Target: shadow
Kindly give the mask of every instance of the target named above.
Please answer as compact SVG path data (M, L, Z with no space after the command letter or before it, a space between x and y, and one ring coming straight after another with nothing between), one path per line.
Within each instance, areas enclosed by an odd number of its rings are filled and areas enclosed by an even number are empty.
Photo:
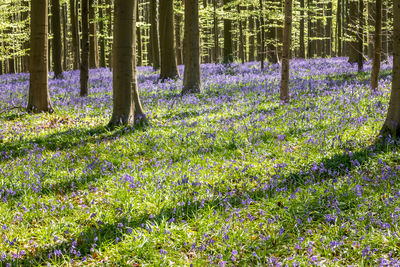
M93 255L90 250L96 236L97 246L115 244L117 239L122 240L124 236L136 229L152 231L151 225L160 224L166 221L178 223L195 218L200 211L216 208L238 208L243 207L247 204L243 200L249 199L257 201L267 198L272 199L280 194L279 188L286 188L285 192L288 197L296 188L307 189L320 182L336 179L355 168L362 166L372 155L376 155L390 151L395 147L386 143L376 143L368 147L352 152L339 153L323 159L317 163L302 170L286 173L279 165L275 169L275 174L270 174L270 179L267 183L263 183L264 187L256 190L244 187L245 183L259 178L240 173L236 175L238 187L232 188L222 183L211 185L207 183L199 185L208 188L212 197L204 199L193 200L193 192L182 190L181 195L185 203L177 209L174 203L162 209L158 214L151 216L146 213L133 216L132 220L128 221L122 212L116 215L117 220L112 223L105 223L100 220L69 240L55 246L37 250L34 254L25 256L17 263L22 264L43 264L52 254L56 250L63 251L75 258L70 252L74 250L80 253L79 259ZM309 210L301 209L296 209L297 215L303 215L313 210L319 213L312 218L321 221L329 211L325 206L329 199L329 195L313 197ZM348 209L356 208L357 203L347 202L343 208ZM271 211L284 208L279 200ZM191 181L182 181L183 185L187 184L190 189ZM305 225L300 227L300 231L305 231ZM122 230L121 223L128 231ZM291 242L286 239L280 242ZM225 203L228 198L229 204ZM189 205L187 200L192 201ZM174 220L179 217L179 221Z

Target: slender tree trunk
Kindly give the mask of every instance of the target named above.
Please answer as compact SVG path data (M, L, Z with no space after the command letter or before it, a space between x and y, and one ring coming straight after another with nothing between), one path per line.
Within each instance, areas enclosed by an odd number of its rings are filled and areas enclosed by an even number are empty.
M314 51L315 51L313 38L314 38L313 34L313 30L312 13L311 9L312 7L312 0L308 0L307 5L308 10L307 14L308 20L308 49L307 58L313 58L314 56Z
M151 1L150 2L150 25L151 23L150 30L150 41L152 56L152 61L153 67L155 70L160 68L160 48L159 44L158 19L158 12L157 5L158 7L158 2L157 0L153 0Z
M68 10L67 3L65 2L62 7L63 29L63 70L67 70L68 68L68 56L69 52L68 45Z
M53 51L54 76L56 79L60 79L63 77L62 60L62 48L61 35L60 14L60 4L59 0L52 0L51 11L52 9L52 19L53 43L53 47L52 53Z
M382 48L381 57L382 61L386 61L388 58L388 39L389 34L388 25L388 14L387 7L385 6L383 6L382 13L382 21L383 19L382 28L383 26L382 35Z
M184 31L184 54L185 52L184 61L185 69L184 73L184 77L182 94L195 93L201 93L200 66L200 44L199 21L199 5L198 0L186 0L184 7L185 12Z
M245 55L244 42L243 25L241 17L241 6L239 5L238 4L237 9L239 16L238 20L239 28L239 58L241 59L241 63L244 64L245 60Z
M175 22L176 20L175 27L175 39L176 44L175 47L176 51L177 63L178 65L182 65L184 60L183 57L183 53L181 37L181 27L182 15L180 14L175 14Z
M358 69L359 73L363 68L363 64L364 60L363 55L363 43L364 31L363 33L364 27L364 15L363 17L364 4L363 0L359 0L359 8L358 13L359 17L358 30L358 50L357 48L358 55L357 59Z
M95 0L89 0L89 7L90 33L90 53L89 64L90 68L94 69L99 67L98 52L98 39L97 35L96 18L96 11L94 6L95 2Z
M137 66L142 66L143 64L143 59L142 42L141 29L139 25L137 23L136 26L136 31L137 49ZM137 22L140 23L140 15L139 4L140 0L137 0L136 19Z
M325 39L326 37L325 44L325 56L330 57L332 56L333 49L332 48L332 43L333 39L332 34L332 2L328 2L327 7L327 13L326 11L327 17L326 19L327 21L325 29Z
M224 19L224 47L223 51L224 61L223 59L224 64L228 64L232 62L233 62L233 53L232 32L232 23L231 19L225 18ZM230 4L232 0L223 0L225 13L226 12L230 12Z
M376 17L375 10L376 10L374 4L371 0L369 0L368 3L368 57L369 59L373 59L374 57L374 34L373 29L376 24L376 20L375 22ZM375 32L376 34L376 30L375 28Z
M100 66L101 68L105 68L106 66L106 60L105 49L106 45L105 40L105 36L106 34L104 28L104 11L103 7L100 7L99 12L99 16L100 18L99 23L100 43L99 41L100 47ZM102 5L102 0L101 2L99 1Z
M382 135L390 134L397 137L400 135L400 1L393 1L393 24L394 28L393 43L393 69L392 88L387 116L381 132Z
M31 32L30 65L30 77L29 96L27 108L28 112L32 112L36 113L43 112L53 112L53 108L50 99L48 87L48 19L48 0L36 0L31 2Z
M304 0L300 0L300 39L299 58L305 58L305 46L304 29L304 24L305 26L304 19L304 8L305 8L304 4Z
M113 33L113 10L112 6L113 4L113 0L106 0L108 4L107 13L109 19L108 28L108 36L110 36L111 37ZM112 52L109 52L108 54L108 58L107 62L110 69L112 69ZM112 41L109 41L108 43L109 51L112 51Z
M336 23L337 29L337 40L336 38L337 46L337 53L336 51L337 56L342 56L342 1L344 0L337 0L337 15L336 19L337 19Z
M351 41L349 43L350 52L349 57L349 62L352 63L357 63L358 61L358 54L359 56L358 49L359 44L358 29L358 17L359 19L358 11L359 7L358 4L358 0L350 0L349 5L349 20L350 18L349 25L349 32L351 37Z
M125 125L141 123L146 120L140 101L137 85L136 74L136 11L137 5L136 0L129 1L125 0L114 0L114 8L115 12L114 21L113 66L113 112L112 117L109 123L110 126L121 125Z
M213 6L214 10L213 15L214 39L214 58L215 62L219 62L220 53L219 52L219 32L218 28L217 9L217 0L213 0Z
M372 69L371 80L371 86L372 90L376 91L378 86L379 74L380 70L382 43L381 29L382 25L382 0L376 0L375 17L375 25L374 46L374 56Z
M88 95L88 92L89 68L89 19L88 15L89 9L89 5L88 0L81 0L82 27L82 51L81 56L80 79L80 96L84 97Z
M159 30L160 36L161 67L160 74L160 80L173 79L179 76L177 65L175 49L174 30L174 19L173 4L173 0L161 0L159 4L160 26Z
M75 70L79 68L80 64L80 52L79 31L78 14L75 12L77 11L76 4L76 0L70 0L70 9L71 27L72 35L73 59L74 57L73 65L73 69Z
M291 42L292 20L292 0L285 0L285 20L283 36L283 42L282 61L281 84L280 93L280 97L281 101L285 102L289 102L289 68L290 52Z
M264 13L263 0L259 0L260 16L260 50L259 54L260 60L260 66L261 70L263 70L265 66L265 30ZM269 61L273 63L275 63L272 58L269 58L268 59ZM268 51L268 55L270 55L270 52L272 51ZM271 42L271 40L268 41Z
M251 62L255 61L255 35L254 20L253 16L250 16L248 26L249 24L249 61ZM251 12L253 12L255 7L251 6L250 9Z

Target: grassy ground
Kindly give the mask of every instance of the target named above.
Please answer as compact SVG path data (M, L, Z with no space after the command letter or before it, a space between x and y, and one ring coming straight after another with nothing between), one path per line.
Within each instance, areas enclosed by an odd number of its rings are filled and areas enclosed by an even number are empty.
M51 95L56 112L52 114L30 115L14 110L0 114L0 265L100 265L136 266L183 265L275 266L284 265L394 265L400 263L399 220L400 213L399 152L394 140L378 145L374 143L386 113L391 80L390 65L384 65L379 90L376 94L368 88L370 65L359 75L344 59L293 60L291 80L291 102L283 106L278 101L279 66L270 66L262 73L255 64L237 65L227 68L217 65L202 66L204 92L199 95L180 97L181 80L159 83L156 74L149 68L141 68L138 79L141 97L151 125L144 128L104 128L111 116L111 73L105 69L91 71L90 96L85 99L79 97L79 72L68 72L63 80L50 81ZM28 87L27 74L0 76L0 107L24 106Z

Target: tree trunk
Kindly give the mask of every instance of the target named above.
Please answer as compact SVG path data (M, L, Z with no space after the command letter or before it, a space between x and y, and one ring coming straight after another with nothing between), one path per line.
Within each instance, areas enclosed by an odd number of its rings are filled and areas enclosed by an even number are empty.
M200 66L200 44L199 21L199 5L198 0L186 0L184 7L185 12L184 31L184 54L185 52L184 61L185 69L184 73L183 88L182 94L195 93L201 93Z
M383 24L382 22L383 29L382 32L382 48L381 57L382 61L386 61L388 58L388 39L389 34L388 25L388 14L387 7L385 6L383 6L382 15Z
M67 41L68 35L68 14L67 9L68 11L67 3L65 2L62 7L63 34L63 70L67 70L68 66L68 56L69 52L68 45L68 39Z
M314 57L315 47L313 38L314 38L313 33L312 10L311 12L312 5L312 0L308 0L307 5L308 10L307 14L308 20L308 48L307 58L312 58Z
M292 20L292 0L285 0L285 19L283 37L282 61L281 80L280 97L281 101L285 102L289 102L289 68L290 52L291 42Z
M30 77L29 96L27 108L28 112L32 112L36 113L43 112L53 112L52 104L51 104L48 87L48 0L36 0L31 2L31 34L30 57Z
M326 37L325 44L325 56L330 57L332 56L332 40L333 42L332 33L332 2L328 2L327 6L327 10L326 13L327 17L326 19L327 21L325 29L325 39Z
M158 18L158 8L157 10L158 1L156 0L151 0L150 3L150 25L151 23L150 30L150 41L152 57L152 61L153 67L155 70L160 68L160 53L159 36L158 27L159 29Z
M80 54L79 27L77 10L76 5L76 0L70 0L70 12L71 24L72 38L73 56L74 60L73 63L73 69L75 70L79 68L80 64Z
M305 58L305 54L304 31L304 24L305 26L304 19L304 8L305 8L304 4L304 0L300 0L300 43L299 54L299 58Z
M143 64L143 59L142 42L141 29L139 24L136 24L136 31L137 49L137 66L142 66ZM137 0L136 18L136 22L140 23L140 15L139 4L140 0Z
M382 43L381 29L382 25L382 0L376 0L375 17L375 26L374 47L374 56L372 69L371 80L371 86L372 90L376 91L378 86L379 74L380 70Z
M238 19L239 29L239 58L241 59L241 63L244 64L245 62L245 55L244 42L243 25L241 17L241 6L239 5L238 4L237 9L239 15Z
M261 70L263 70L265 66L265 28L264 15L263 0L259 0L260 14L260 49L259 53L260 65ZM269 61L273 63L273 59L268 58ZM268 51L268 55L270 55L271 51ZM268 41L271 43L271 40ZM274 53L273 51L272 54Z
M51 10L52 12L52 18L51 23L52 21L53 41L53 45L52 49L53 55L53 61L54 67L53 65L54 73L54 78L59 79L63 78L62 59L62 48L61 35L60 12L60 4L59 0L52 0Z
M80 96L87 96L88 94L89 67L89 19L88 15L89 9L89 5L88 0L81 0L82 27L82 47L81 56L80 79Z
M175 49L174 30L174 19L173 4L173 0L161 0L159 4L160 26L159 30L160 36L161 67L160 74L160 80L173 79L179 76L177 65Z
M136 0L129 1L125 0L114 0L114 9L115 13L114 20L114 32L113 55L113 112L112 117L109 123L110 126L135 124L140 123L146 120L140 101L137 85L136 74L136 9L137 7Z
M97 35L96 18L96 14L94 5L95 0L89 0L89 10L90 30L90 53L89 64L90 68L94 69L99 67L98 54L98 39Z
M230 18L224 18L224 46L223 51L224 61L223 59L224 64L229 64L234 61L233 60L233 53L232 32L232 22ZM223 0L224 6L224 11L226 12L230 12L230 6L229 6L232 0Z
M376 10L374 4L371 0L369 0L368 3L368 57L369 59L373 59L374 57L374 34L373 29L376 24L376 20L375 22L376 16ZM376 33L376 28L375 30L375 35Z
M381 132L382 135L390 134L397 137L400 135L400 1L393 1L393 24L394 28L393 43L393 69L392 88L387 116Z
M342 0L338 0L337 3L337 15L336 19L337 19L336 23L337 29L337 38L336 40L337 44L337 48L336 52L337 56L342 56L342 11Z
M219 55L220 57L219 48L219 32L218 27L217 10L216 12L217 6L217 0L213 0L213 6L214 10L213 15L214 39L214 58L215 62L219 62Z
M358 50L357 48L358 55L357 59L358 69L359 73L363 68L363 64L364 60L363 55L363 40L364 32L363 34L364 24L364 15L363 17L364 4L363 0L359 0L359 8L358 13L359 17L358 30Z
M350 52L349 57L349 62L352 63L357 63L358 61L358 54L359 56L358 49L359 42L358 31L358 9L359 9L357 0L350 0L349 5L349 23L348 28L351 39L349 43Z
M106 45L105 40L105 36L106 34L104 30L104 8L102 7L101 6L99 10L99 14L100 20L99 21L100 43L99 41L100 47L100 66L101 68L105 68L106 66L106 60L105 49ZM102 3L101 1L100 3Z
M249 24L248 22L249 28L249 61L251 62L255 61L255 36L254 19L252 15L249 18ZM255 7L251 6L250 9L251 12L253 12Z

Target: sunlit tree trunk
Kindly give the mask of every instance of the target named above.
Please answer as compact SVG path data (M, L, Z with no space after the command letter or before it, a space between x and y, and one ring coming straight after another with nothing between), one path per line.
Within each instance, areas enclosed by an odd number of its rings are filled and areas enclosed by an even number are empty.
M31 2L31 32L30 55L30 75L29 96L27 108L28 112L32 112L36 113L43 112L53 112L52 104L51 104L48 87L48 0L36 0Z

